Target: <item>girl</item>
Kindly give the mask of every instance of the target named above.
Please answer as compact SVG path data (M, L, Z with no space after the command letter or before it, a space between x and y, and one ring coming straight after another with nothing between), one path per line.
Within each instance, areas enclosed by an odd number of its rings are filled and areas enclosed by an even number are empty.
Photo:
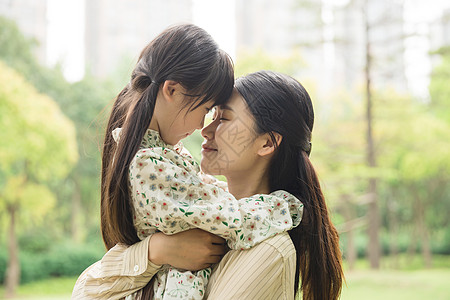
M129 84L117 97L107 126L102 163L101 223L103 239L108 249L119 243L130 245L146 238L158 230L170 235L196 226L226 238L230 247L234 249L246 249L272 236L290 229L299 224L302 213L302 203L287 192L276 191L268 195L256 195L238 201L230 194L214 185L203 183L199 174L199 167L178 141L203 126L205 114L215 105L223 104L232 91L233 71L230 59L217 46L206 32L193 25L183 25L170 28L157 37L142 52ZM201 300L210 272L209 268L197 273L183 272L167 267L158 272L154 283L147 286L141 296L146 299L154 292L155 299L193 298ZM75 286L73 298L84 297ZM273 149L274 145L268 144L267 149Z

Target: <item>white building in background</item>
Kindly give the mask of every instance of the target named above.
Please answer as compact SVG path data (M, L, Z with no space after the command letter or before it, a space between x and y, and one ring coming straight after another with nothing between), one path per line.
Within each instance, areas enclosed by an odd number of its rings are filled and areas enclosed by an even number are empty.
M439 18L429 24L429 32L428 39L429 37L431 51L435 51L444 46L450 47L450 8L445 10L444 10Z
M20 29L26 37L35 39L38 44L35 50L35 55L42 64L46 64L47 50L47 1L27 0L0 0L0 15L4 16L15 21Z
M364 17L358 1L352 1L344 6L331 6L330 1L317 2L293 0L272 1L268 0L238 0L236 5L237 15L237 50L259 48L270 54L281 55L297 51L305 62L304 68L299 71L299 76L313 79L317 84L320 93L326 93L337 88L353 89L363 83L365 62L365 44ZM402 5L390 0L370 1L369 16L371 23L377 23L372 29L370 36L373 55L373 81L375 87L382 88L389 86L401 91L406 91L407 87L405 75L403 33L403 10Z
M324 59L324 48L322 44L323 38L323 25L321 19L321 14L320 5L316 5L311 9L304 9L301 5L301 1L295 0L280 0L276 1L268 0L236 0L236 43L237 59L239 59L239 54L251 51L260 50L267 54L276 57L290 56L294 53L298 54L302 62L300 64L305 66L298 70L297 74L291 74L303 79L308 78L322 78L321 85L326 86L327 78L323 76L325 72Z
M387 0L368 1L367 18L369 26L369 33L368 40L370 44L372 85L376 89L393 88L400 92L407 92L407 83L405 73L404 50L405 52L404 41L405 35L403 31L403 6L399 2ZM335 59L335 72L336 84L352 89L357 85L361 86L364 82L364 74L366 58L366 46L365 19L361 4L356 1L334 11L334 27L336 28L335 41L336 54Z
M240 51L260 49L269 54L277 56L289 55L296 51L305 63L296 75L316 81L319 92L326 93L336 88L354 89L363 83L365 51L364 46L364 21L360 6L361 0L329 0L305 1L314 4L304 5L305 0L103 0L0 0L0 14L15 20L22 31L29 37L35 38L39 43L36 54L40 62L47 65L66 60L73 61L62 66L73 69L77 66L80 79L86 65L94 75L105 77L113 71L126 59L130 65L135 61L140 51L149 41L170 24L203 20L199 25L210 31L221 46L231 53L236 49L238 59ZM419 69L421 62L431 63L427 52L450 43L450 10L442 12L442 18L430 17L428 23L422 21L421 16L426 15L427 9L415 8L419 4L426 8L437 0L431 0L430 4L420 0L409 0L405 2L386 0L371 0L369 10L371 22L376 23L370 37L373 45L373 82L375 88L392 87L400 91L421 85L419 93L426 92L430 67ZM417 26L421 38L403 40L404 27ZM77 13L76 19L68 16L74 14L73 8L84 5L83 13ZM403 26L405 11L415 11ZM226 45L230 39L236 42L229 50ZM233 13L223 8L234 5ZM85 54L73 57L74 51ZM75 29L81 32L79 36L75 34ZM63 47L56 51L55 46Z
M96 76L104 77L113 72L124 59L131 59L135 62L141 50L158 34L168 26L174 23L187 22L192 22L192 0L132 0L88 0L85 4L86 29L85 34L85 59L87 68Z
M238 52L248 50L261 49L270 54L286 54L291 50L295 43L291 37L293 21L292 11L288 8L293 4L293 0L280 0L276 1L266 0L236 0L236 43Z

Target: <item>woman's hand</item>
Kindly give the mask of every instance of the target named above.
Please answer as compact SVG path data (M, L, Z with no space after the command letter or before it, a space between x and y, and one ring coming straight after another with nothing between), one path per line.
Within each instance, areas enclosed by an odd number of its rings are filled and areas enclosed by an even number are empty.
M193 229L170 235L166 235L160 232L155 234L150 238L149 245L149 260L157 265L167 264L177 268L195 271L209 267L213 264L219 262L224 254L228 251L225 240L215 235L200 229Z

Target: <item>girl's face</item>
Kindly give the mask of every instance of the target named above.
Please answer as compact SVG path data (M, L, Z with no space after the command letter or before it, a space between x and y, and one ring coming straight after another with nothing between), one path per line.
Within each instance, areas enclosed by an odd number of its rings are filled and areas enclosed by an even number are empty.
M212 108L215 102L211 101L201 105L194 110L190 110L189 104L186 108L185 106L184 98L173 105L167 106L162 114L158 119L159 132L164 141L169 144L174 145L191 134L197 129L201 129L204 125L205 116ZM179 107L183 107L181 111Z
M190 111L188 106L181 110L175 117L175 119L171 128L172 133L170 134L176 139L177 139L176 143L192 134L195 130L203 128L204 124L204 120L206 115L212 108L214 104L213 100L201 105L195 109Z
M249 110L245 101L235 89L230 99L225 105L215 108L215 110L212 123L202 129L202 136L206 139L202 145L202 155L201 166L203 171L209 174L216 175L230 175L236 172L243 174L253 168L259 155L257 153L260 142L254 128L255 124L254 119Z

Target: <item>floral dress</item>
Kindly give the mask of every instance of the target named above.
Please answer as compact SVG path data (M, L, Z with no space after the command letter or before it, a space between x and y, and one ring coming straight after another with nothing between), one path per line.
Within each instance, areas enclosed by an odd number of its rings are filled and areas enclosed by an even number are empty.
M304 206L297 198L285 191L276 191L270 194L258 194L247 198L237 199L224 189L215 184L207 183L202 178L199 166L180 142L174 146L166 144L161 138L158 132L149 129L144 137L139 150L134 157L129 167L130 190L133 204L134 224L140 240L159 231L169 235L194 228L199 228L225 238L230 249L242 250L250 248L268 238L297 226L301 220ZM155 299L202 299L210 273L210 268L194 272L179 270L168 266L162 268L155 276L154 291ZM118 143L121 129L113 130L113 137Z

